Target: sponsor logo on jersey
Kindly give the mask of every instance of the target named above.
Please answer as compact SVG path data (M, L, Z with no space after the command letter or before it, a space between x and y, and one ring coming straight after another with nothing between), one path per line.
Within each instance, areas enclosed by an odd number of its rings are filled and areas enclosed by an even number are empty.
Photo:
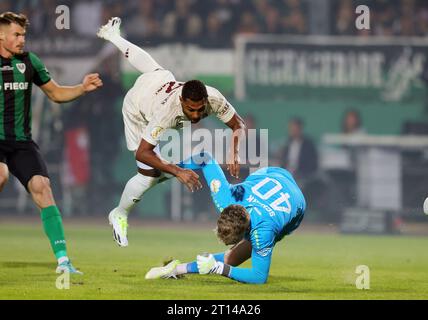
M29 83L27 82L7 82L3 84L3 86L0 85L0 89L2 89L5 91L10 91L23 90L27 90L29 86Z
M16 63L16 67L19 69L17 70L23 74L25 72L26 68L26 67L25 63L18 63L17 65Z
M14 70L13 67L9 66L4 66L0 68L0 71L13 71Z

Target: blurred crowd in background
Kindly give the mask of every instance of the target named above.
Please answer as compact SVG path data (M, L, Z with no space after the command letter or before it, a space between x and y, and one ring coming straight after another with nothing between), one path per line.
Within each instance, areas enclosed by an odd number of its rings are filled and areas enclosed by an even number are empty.
M49 22L56 19L55 9L59 4L66 5L72 10L70 34L94 37L99 26L103 24L112 16L120 16L123 20L123 30L128 37L142 39L146 43L178 42L193 43L209 47L231 47L236 34L251 34L260 33L301 35L306 34L361 35L428 36L428 2L424 0L306 0L206 0L202 1L190 0L132 0L128 1L110 0L64 0L59 2L55 0L1 0L0 5L0 12L12 9L27 14L31 22L30 35L35 36L55 35L59 31ZM356 14L354 9L362 3L370 8L371 30L356 30L355 25Z
M30 20L28 40L72 37L79 42L84 38L95 39L97 30L113 16L122 17L122 32L130 41L146 47L178 43L193 44L207 48L233 48L235 35L240 34L338 35L349 36L411 36L428 37L428 0L202 0L128 0L0 0L0 12L13 11L26 14ZM62 127L55 129L58 134L43 147L55 187L61 185L60 178L55 182L55 163L61 165L64 156L80 154L67 162L78 160L75 164L80 181L66 182L73 186L73 194L65 213L82 214L94 214L108 212L114 199L119 196L118 190L122 190L121 180L114 176L113 164L121 161L120 154L124 153L121 113L121 103L126 90L122 76L118 53L100 61L96 68L104 82L104 89L74 102L72 106L64 108L61 117ZM305 120L295 117L284 119L283 143L270 154L271 164L285 167L293 173L311 199L312 207L321 207L329 214L328 219L338 221L341 208L335 199L343 199L342 204L355 204L355 171L338 172L335 182L342 178L343 183L335 183L335 190L327 189L328 182L320 169L320 158L318 145L305 132ZM343 113L342 133L352 135L366 132L359 113L344 102L344 108L349 108ZM355 26L355 8L362 3L370 8L371 30L358 30ZM54 23L61 12L55 12L59 5L66 5L70 10L71 25L69 30L58 30ZM257 119L241 109L245 115L248 128L258 128ZM199 211L204 211L210 194L201 195ZM9 195L14 200L14 190L9 189ZM415 178L411 177L410 183L413 189ZM407 203L417 203L412 197ZM88 172L81 169L87 166ZM428 80L428 71L424 73ZM57 151L64 149L64 154ZM84 152L89 154L82 158Z

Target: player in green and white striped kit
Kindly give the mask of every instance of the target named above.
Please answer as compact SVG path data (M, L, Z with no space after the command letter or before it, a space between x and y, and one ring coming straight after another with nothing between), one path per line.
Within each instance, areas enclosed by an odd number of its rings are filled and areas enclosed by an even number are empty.
M97 74L88 74L80 85L68 87L58 85L51 77L41 60L33 52L24 52L25 37L28 20L24 15L10 12L0 13L0 192L4 187L11 172L23 185L31 195L34 202L40 210L44 229L58 262L57 273L66 272L81 274L81 272L74 268L68 257L61 215L53 197L48 172L37 145L32 139L31 130L31 96L33 83L40 87L45 94L53 101L59 103L71 101L103 85Z

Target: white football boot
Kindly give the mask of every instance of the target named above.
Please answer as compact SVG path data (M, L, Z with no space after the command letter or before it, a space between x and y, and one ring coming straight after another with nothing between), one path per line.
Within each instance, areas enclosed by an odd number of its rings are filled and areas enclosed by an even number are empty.
M117 17L112 17L108 22L108 23L102 26L97 33L98 37L109 41L112 37L116 36L120 36L120 31L121 19Z
M110 213L108 217L109 222L113 229L113 237L117 244L121 247L128 247L127 230L128 228L127 215L119 212L115 209L113 209Z
M180 260L174 260L162 267L156 267L149 270L145 276L145 279L157 279L162 278L166 279L171 278L177 279L176 267L180 264Z

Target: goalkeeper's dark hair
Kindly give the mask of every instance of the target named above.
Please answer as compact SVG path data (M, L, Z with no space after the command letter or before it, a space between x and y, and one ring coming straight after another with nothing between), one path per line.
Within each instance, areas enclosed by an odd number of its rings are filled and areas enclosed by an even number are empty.
M200 101L204 99L208 98L208 95L206 87L204 83L198 80L190 80L192 81L187 81L184 85L182 91L182 97L184 100L189 99L193 101Z
M239 205L230 205L224 209L221 213L219 218L217 222L216 234L220 241L227 245L236 244L243 239L248 228L250 224L250 220L249 215L247 211L243 206Z
M9 25L13 23L17 24L23 28L27 28L29 24L29 21L27 17L23 14L19 14L12 12L5 12L0 14L0 26Z

